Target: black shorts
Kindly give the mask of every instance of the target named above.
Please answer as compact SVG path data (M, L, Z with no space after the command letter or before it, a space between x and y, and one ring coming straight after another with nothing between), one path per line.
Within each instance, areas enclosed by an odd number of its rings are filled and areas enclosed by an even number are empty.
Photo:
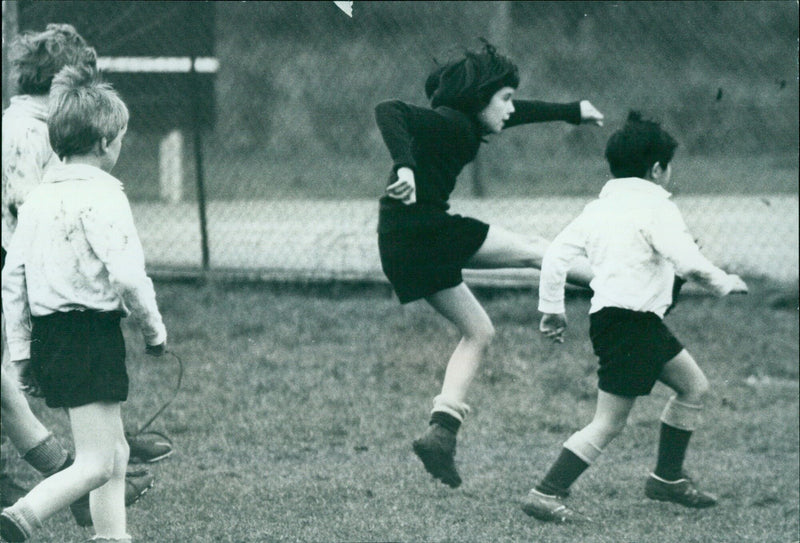
M120 324L122 315L118 312L74 311L32 318L31 349L31 366L32 374L43 393L47 407L76 407L102 401L121 402L128 398L129 382L125 362L125 345Z
M463 282L462 269L483 244L488 233L489 225L478 220L442 212L428 217L424 223L416 223L406 228L379 233L379 247L382 269L393 287L401 303L405 304L431 295L442 290L454 287Z
M662 372L664 365L682 351L683 347L666 326L658 315L650 312L640 312L614 307L607 307L590 315L590 335L595 355L599 356L598 389L615 395L629 397L648 395Z

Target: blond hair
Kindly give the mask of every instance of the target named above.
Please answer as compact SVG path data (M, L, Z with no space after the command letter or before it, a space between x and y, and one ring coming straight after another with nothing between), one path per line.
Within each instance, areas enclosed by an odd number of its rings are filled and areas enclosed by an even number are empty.
M128 108L110 84L103 81L97 71L89 67L65 66L53 79L49 100L48 128L51 146L60 158L88 154L103 137L110 143L126 127L129 119Z

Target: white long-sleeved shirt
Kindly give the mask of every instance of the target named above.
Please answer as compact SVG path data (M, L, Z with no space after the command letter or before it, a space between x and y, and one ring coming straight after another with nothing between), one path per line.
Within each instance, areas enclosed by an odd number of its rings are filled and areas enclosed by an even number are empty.
M571 260L578 256L587 256L595 276L590 285L594 292L589 313L594 313L605 307L615 307L654 313L662 317L672 301L672 290L675 273L683 278L696 281L718 295L726 295L732 290L735 278L718 268L703 256L688 229L678 208L670 199L670 193L654 183L640 178L617 178L607 182L597 199L589 203L584 209L555 239L548 249L543 260L539 290L539 310L544 313L564 313L564 284Z
M45 169L60 162L50 145L46 121L47 117L47 96L20 95L11 98L9 106L3 113L2 122L2 247L7 250L17 223L16 214L28 193L41 183Z
M11 242L2 276L2 302L6 321L8 342L12 360L28 359L30 355L31 318L61 312L88 310L105 311L120 311L135 318L141 327L147 345L158 345L166 340L166 330L157 306L152 282L146 274L143 250L134 223L130 207L122 185L116 178L96 167L83 164L60 164L46 170L42 184L32 190L19 210L16 232Z

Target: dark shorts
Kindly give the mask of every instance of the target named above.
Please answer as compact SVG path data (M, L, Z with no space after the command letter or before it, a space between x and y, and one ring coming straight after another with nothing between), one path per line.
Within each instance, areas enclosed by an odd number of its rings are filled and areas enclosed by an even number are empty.
M428 217L424 224L415 224L408 228L379 233L379 247L382 269L393 287L401 303L405 304L431 295L442 290L454 287L463 282L462 269L483 244L488 233L489 225L478 220L442 212Z
M127 400L129 384L125 363L125 346L120 324L121 312L74 311L32 318L31 351L31 371L43 393L47 407L76 407L102 401L111 402L121 402Z
M590 315L590 335L595 354L599 357L598 382L598 389L615 395L629 397L648 395L662 372L664 365L682 351L683 347L666 326L658 315L648 312L639 312L620 308L608 307Z

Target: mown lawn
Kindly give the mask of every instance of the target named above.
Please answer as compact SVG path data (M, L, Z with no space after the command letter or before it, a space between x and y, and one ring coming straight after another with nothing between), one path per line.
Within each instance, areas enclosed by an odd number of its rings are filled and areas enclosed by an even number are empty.
M644 475L653 467L659 414L670 391L660 385L637 405L627 429L574 487L571 503L596 521L586 526L557 526L540 523L522 513L517 503L553 460L566 436L587 423L594 409L595 363L588 340L587 298L572 296L567 307L571 326L565 345L548 344L537 333L536 297L528 291L478 292L499 332L470 396L473 411L461 432L457 458L465 483L455 491L431 480L411 451L410 441L426 427L431 398L438 390L446 359L458 339L453 329L424 305L400 306L384 287L311 287L161 283L155 285L170 334L170 346L185 362L184 386L170 408L152 425L173 437L177 451L174 457L149 467L159 478L153 490L129 510L129 529L137 542L348 542L352 541L597 542L789 542L799 540L798 315L794 298L777 308L774 286L754 281L750 296L722 299L687 297L667 321L706 371L712 386L704 423L693 440L686 467L721 498L718 508L697 512L643 498ZM177 375L175 360L145 358L139 333L126 328L132 389L124 414L129 426L141 424L169 397ZM92 532L77 528L66 511L48 520L33 542L83 542ZM33 400L34 408L65 442L69 442L65 415ZM12 460L17 475L31 485L37 478L27 466Z

